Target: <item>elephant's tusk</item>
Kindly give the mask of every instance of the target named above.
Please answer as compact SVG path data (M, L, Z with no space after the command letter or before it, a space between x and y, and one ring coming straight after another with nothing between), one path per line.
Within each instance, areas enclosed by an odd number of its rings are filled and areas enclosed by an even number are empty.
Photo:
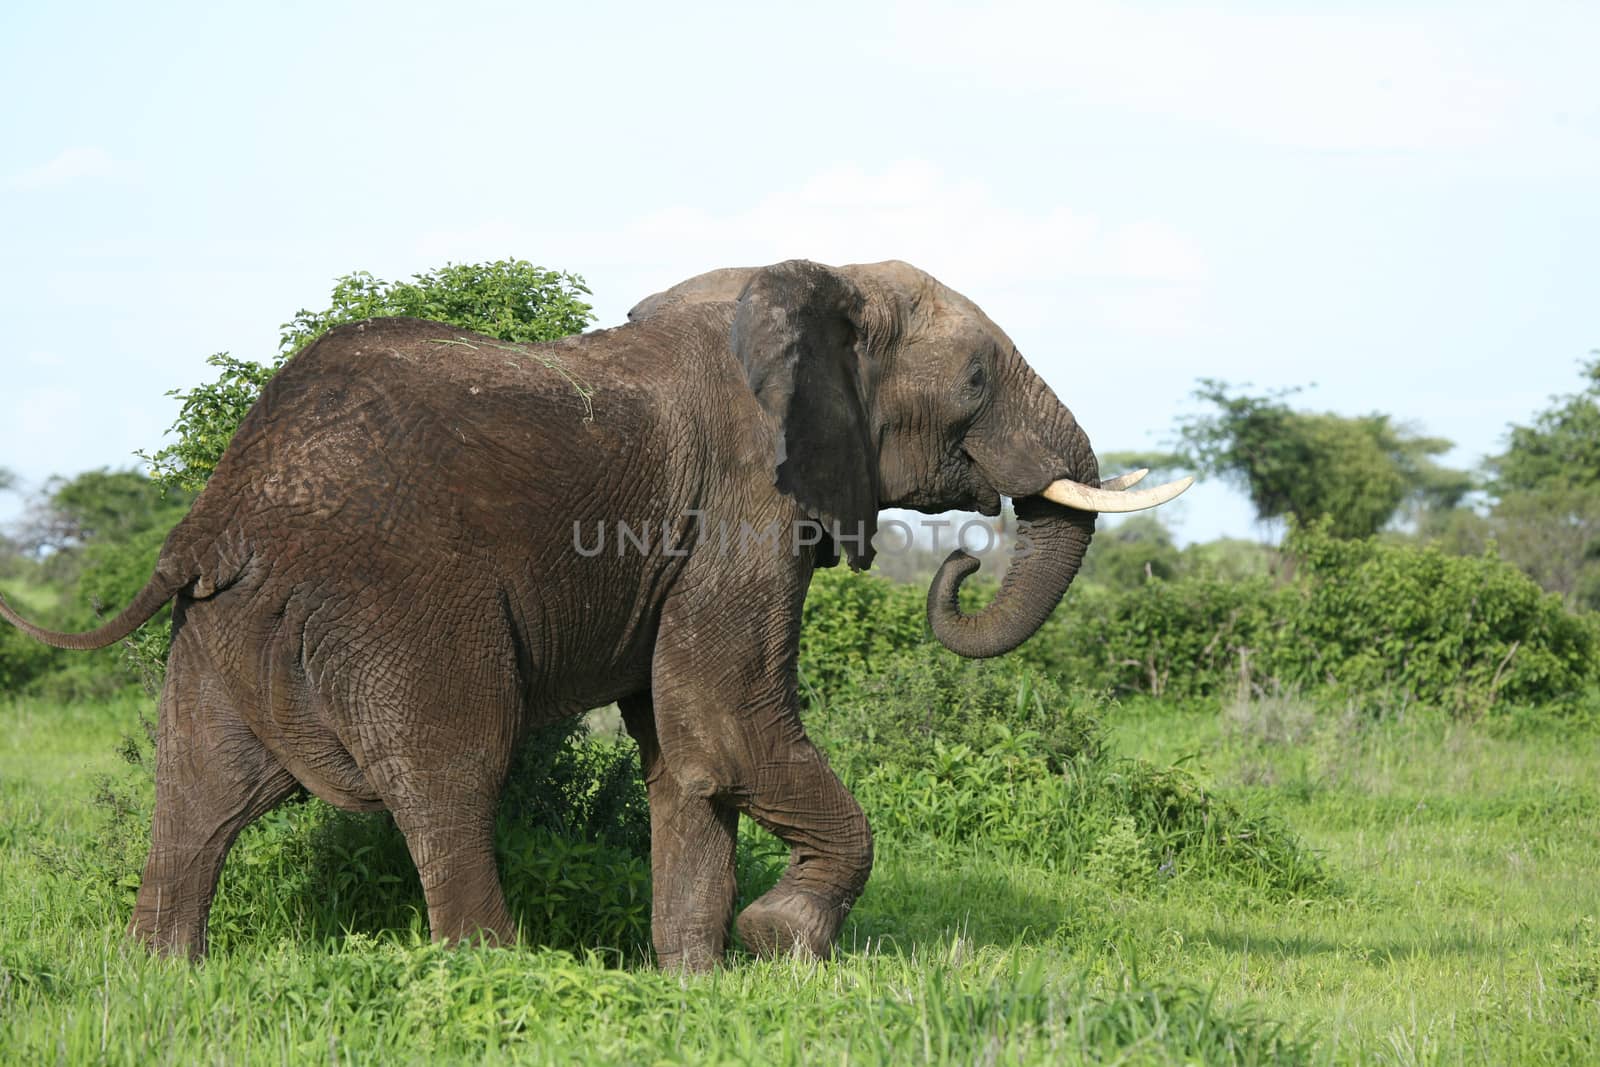
M1143 479L1149 472L1149 468L1141 468L1101 482L1099 488L1109 491L1121 491L1129 488Z
M1133 512L1154 507L1167 502L1181 494L1193 484L1194 477L1187 476L1176 481L1150 489L1128 492L1089 487L1069 479L1057 480L1043 490L1041 495L1056 503L1086 511L1113 513Z

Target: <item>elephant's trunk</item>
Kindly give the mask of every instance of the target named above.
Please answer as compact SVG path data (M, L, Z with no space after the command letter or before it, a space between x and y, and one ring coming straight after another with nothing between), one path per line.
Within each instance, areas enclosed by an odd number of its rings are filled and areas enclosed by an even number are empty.
M1009 652L1035 633L1055 608L1073 580L1092 537L1096 514L1057 505L1037 495L1015 501L1019 538L1027 537L1028 555L1017 557L1006 573L996 598L978 614L964 614L957 603L960 584L979 568L978 560L958 549L942 565L930 587L927 614L935 636L947 649L970 658L992 657Z

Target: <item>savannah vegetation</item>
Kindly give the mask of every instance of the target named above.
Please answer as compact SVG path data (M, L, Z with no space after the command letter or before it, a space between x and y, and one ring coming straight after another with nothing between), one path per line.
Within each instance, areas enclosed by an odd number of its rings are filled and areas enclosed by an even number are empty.
M521 756L497 828L500 863L524 947L443 949L428 942L421 888L392 820L295 797L248 829L231 853L211 920L212 954L201 967L155 959L122 939L147 841L152 792L150 723L167 634L159 619L123 648L69 656L0 629L0 1053L4 1062L964 1062L1301 1063L1572 1062L1600 1052L1600 402L1600 357L1580 366L1579 388L1507 431L1506 451L1475 472L1440 466L1449 446L1383 414L1350 418L1293 406L1294 395L1203 381L1167 455L1130 458L1234 480L1286 535L1276 547L1241 541L1180 546L1155 517L1103 525L1079 579L1047 627L1010 657L965 662L926 634L924 581L822 571L807 602L801 654L808 728L866 809L878 839L878 864L830 962L738 958L715 975L688 979L649 967L648 820L632 744L604 711L532 740ZM377 314L417 314L523 342L564 335L591 323L582 279L515 261L443 268L397 284L357 273L338 280L326 310L297 312L265 360L214 356L215 379L178 392L176 436L136 470L93 471L49 482L0 544L0 589L30 615L59 628L84 628L128 600L270 372L331 325ZM786 860L778 843L746 823L741 831L739 893L752 900L775 881Z

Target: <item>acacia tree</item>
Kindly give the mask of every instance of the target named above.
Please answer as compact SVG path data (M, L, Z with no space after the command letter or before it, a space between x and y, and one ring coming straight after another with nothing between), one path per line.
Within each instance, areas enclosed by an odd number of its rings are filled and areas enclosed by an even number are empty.
M1353 417L1293 410L1284 400L1298 389L1255 395L1234 391L1227 382L1202 378L1194 397L1213 406L1213 411L1179 420L1179 451L1173 459L1203 475L1223 476L1245 490L1262 521L1290 516L1307 525L1326 517L1336 537L1368 538L1403 512L1454 508L1472 487L1471 475L1437 465L1435 459L1453 446L1444 438L1425 437L1379 413Z
M1544 587L1563 596L1570 603L1600 609L1600 351L1580 365L1584 386L1576 393L1553 397L1549 407L1535 415L1530 424L1510 426L1507 451L1486 462L1493 505L1488 527L1505 556L1515 562Z

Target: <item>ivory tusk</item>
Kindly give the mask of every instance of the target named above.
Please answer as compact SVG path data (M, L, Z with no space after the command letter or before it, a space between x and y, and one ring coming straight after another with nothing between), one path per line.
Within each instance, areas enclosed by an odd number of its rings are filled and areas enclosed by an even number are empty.
M1062 479L1054 482L1043 490L1041 495L1056 503L1086 511L1110 513L1122 513L1144 510L1167 502L1184 492L1193 484L1194 477L1187 476L1176 481L1150 489L1128 492L1089 487L1069 479Z
M1149 472L1149 468L1141 468L1101 482L1100 488L1109 491L1121 491L1129 488L1143 479Z

